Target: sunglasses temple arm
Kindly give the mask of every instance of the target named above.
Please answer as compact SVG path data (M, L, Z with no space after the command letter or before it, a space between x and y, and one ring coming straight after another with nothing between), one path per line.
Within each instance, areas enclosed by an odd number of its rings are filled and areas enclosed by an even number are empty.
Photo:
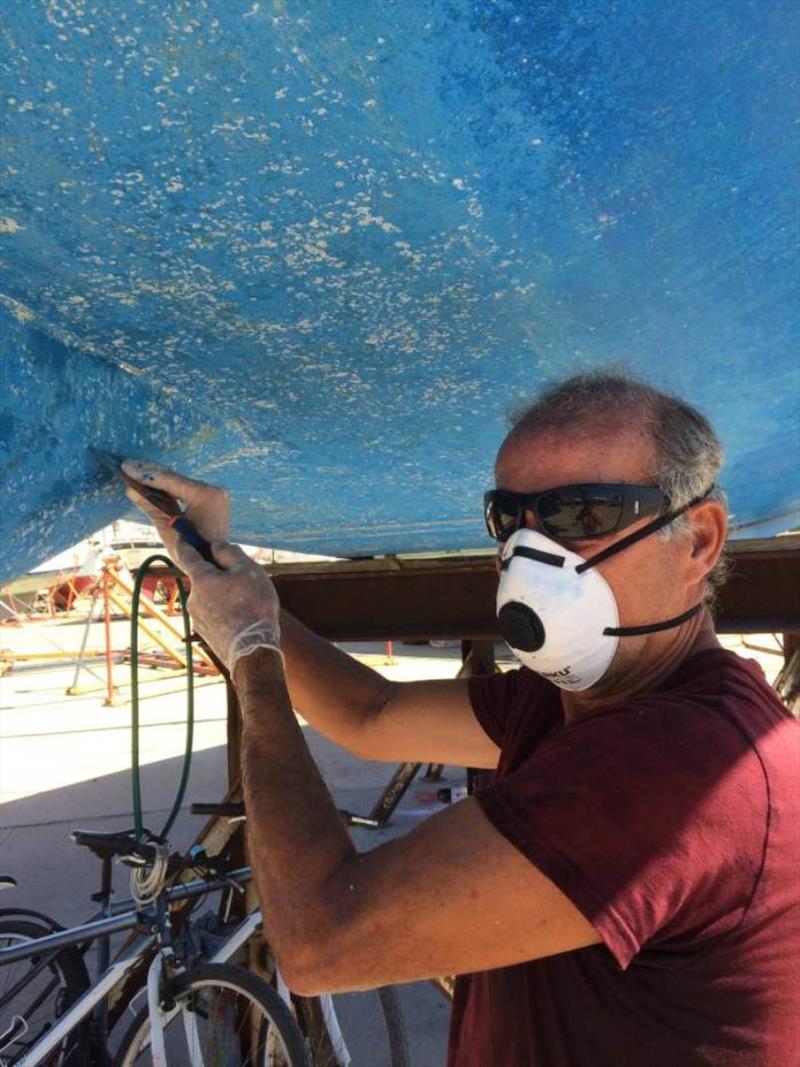
M630 534L593 556L576 567L576 572L581 573L595 566L631 545L668 525L690 508L701 501L707 494L694 498L680 508L669 511L640 529Z

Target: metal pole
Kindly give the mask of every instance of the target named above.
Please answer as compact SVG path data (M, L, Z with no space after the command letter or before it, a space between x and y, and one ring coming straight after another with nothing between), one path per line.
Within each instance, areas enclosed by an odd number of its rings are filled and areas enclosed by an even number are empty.
M168 642L166 641L139 617L138 622L138 627L149 637L165 651L169 657L176 661L180 667L185 668L186 664L185 658L175 650L171 648ZM132 609L114 593L109 590L108 597L110 601L118 610L128 617L131 617Z
M71 685L66 690L66 695L76 695L78 691L77 687L80 671L83 665L82 661L84 655L93 618L97 603L99 592L97 585L95 585L88 615L76 666L75 674Z
M183 634L146 594L140 593L140 608L159 622L170 633L180 640L183 641ZM139 626L171 656L176 659L182 667L186 666L185 659L176 655L165 641L157 635L142 622L140 617ZM132 597L133 589L116 572L109 575L111 581L127 595ZM200 657L204 659L207 664L213 667L214 663L202 647L198 646L197 650ZM121 606L119 600L112 593L111 598L117 607Z
M103 565L102 578L102 586L104 605L104 614L106 649L107 696L103 706L112 706L114 702L113 668L112 659L110 615L109 580L109 568L107 562Z

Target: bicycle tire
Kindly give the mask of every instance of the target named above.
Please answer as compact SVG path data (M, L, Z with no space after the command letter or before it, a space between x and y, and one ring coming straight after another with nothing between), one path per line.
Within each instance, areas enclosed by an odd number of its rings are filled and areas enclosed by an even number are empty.
M20 1059L75 1002L90 986L89 976L81 954L74 948L68 947L56 952L50 961L40 968L36 956L0 966L0 1035L6 1035L6 1041L0 1048L0 1058L11 1065ZM5 947L21 941L33 941L58 929L58 924L42 915L35 922L31 913L24 919L0 914L0 946ZM44 1067L82 1067L87 1061L90 1037L90 1019L85 1019L74 1028L61 1046L43 1061ZM14 1017L23 1019L26 1029L15 1035L13 1024ZM27 968L30 972L29 977L24 976Z
M47 928L48 932L59 932L64 928L57 922L44 913L32 909L11 907L13 908L0 908L0 921L12 919L33 922Z
M410 1067L411 1063L407 1032L397 990L390 985L378 989L332 995L333 1005L352 1067ZM309 1053L313 1067L339 1067L342 1061L336 1052L324 1021L320 997L299 998L295 998L300 1024L309 1042Z
M255 1063L277 1067L310 1067L304 1039L290 1009L274 989L256 975L232 964L203 964L169 982L169 992L175 1003L164 1028L170 1064L180 1067L197 1061L188 1056L187 1034L193 1032L194 1040L209 1040L210 1048L216 1051L221 1040L229 1041L231 1036L230 1022L234 995L243 999L235 1004L239 1011L254 1007L262 1013L258 1034L257 1060L252 1058L251 1049L245 1049L243 1063ZM116 1059L116 1067L142 1067L152 1062L148 1051L150 1026L148 1009L146 1004L137 1014L122 1039ZM231 1063L229 1045L224 1049L226 1065ZM203 1063L217 1062L213 1054L202 1058ZM252 1036L252 1018L247 1028ZM181 1049L187 1050L187 1056L181 1057ZM278 1040L282 1046L274 1047Z

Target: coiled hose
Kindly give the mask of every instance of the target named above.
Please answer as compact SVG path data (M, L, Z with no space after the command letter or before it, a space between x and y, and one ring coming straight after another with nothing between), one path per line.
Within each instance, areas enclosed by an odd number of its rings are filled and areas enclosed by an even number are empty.
M144 835L139 756L139 739L138 636L139 606L143 581L155 563L165 564L172 569L173 563L168 557L158 554L147 558L138 570L132 596L131 627L131 757L134 831L137 840L141 840ZM187 677L186 743L181 775L175 799L159 838L166 838L181 808L190 773L193 742L194 712L194 680L191 635L192 631L188 608L188 597L182 579L178 576L177 583L184 625L184 642Z

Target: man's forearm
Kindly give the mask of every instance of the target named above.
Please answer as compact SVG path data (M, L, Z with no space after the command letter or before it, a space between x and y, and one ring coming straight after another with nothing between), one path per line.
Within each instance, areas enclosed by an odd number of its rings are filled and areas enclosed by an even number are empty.
M247 828L251 864L264 919L264 928L275 956L288 975L298 966L306 947L323 934L322 909L329 881L357 855L327 788L311 756L288 699L279 657L271 651L258 651L237 662L234 679L242 710L242 779L247 815Z
M358 753L366 726L371 718L379 713L389 698L393 685L379 674L313 633L285 611L281 612L282 647L286 662L286 681L293 707L308 721L328 737L351 751Z

